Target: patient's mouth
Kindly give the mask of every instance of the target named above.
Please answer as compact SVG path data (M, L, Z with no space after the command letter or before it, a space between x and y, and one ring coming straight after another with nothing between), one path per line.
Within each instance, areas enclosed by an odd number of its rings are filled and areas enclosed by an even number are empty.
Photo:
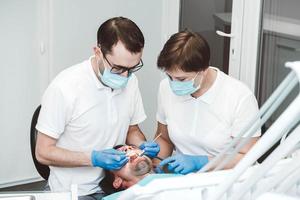
M132 151L128 151L126 154L127 158L128 156L131 163L132 162L138 157L138 154L136 152Z

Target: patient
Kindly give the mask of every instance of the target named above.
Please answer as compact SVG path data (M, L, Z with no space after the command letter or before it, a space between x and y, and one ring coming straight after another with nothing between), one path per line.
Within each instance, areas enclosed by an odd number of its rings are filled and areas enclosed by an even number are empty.
M150 158L144 155L143 156L139 156L143 151L134 146L126 145L116 145L114 149L125 152L129 159L128 163L119 170L111 171L105 171L105 176L99 184L103 191L107 194L111 194L126 189L135 184L148 175L155 172L153 170L152 162Z
M154 179L169 178L177 176L183 176L180 174L165 174L165 172L168 173L167 167L159 168L159 174L155 174L154 171L155 166L150 159L146 156L139 156L142 151L138 148L134 146L126 145L118 145L113 148L120 151L124 151L129 158L129 162L119 170L109 171L105 171L105 176L99 184L105 194L108 195L103 198L103 200L113 200L118 199L119 195L121 195L121 191L126 189L136 184L143 186L147 185L149 183ZM162 160L160 158L156 157L158 160Z

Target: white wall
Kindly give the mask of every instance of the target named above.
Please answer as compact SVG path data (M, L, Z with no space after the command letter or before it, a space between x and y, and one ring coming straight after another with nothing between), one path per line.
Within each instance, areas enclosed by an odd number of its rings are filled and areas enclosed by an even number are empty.
M0 0L0 56L1 60L0 71L0 78L1 91L0 106L1 110L0 115L0 188L7 186L31 181L38 177L31 159L29 141L29 133L31 117L35 108L40 102L42 94L48 84L61 70L86 59L93 53L92 49L96 42L96 33L100 24L111 17L122 15L131 19L139 25L145 37L146 42L143 56L144 68L137 73L140 83L140 87L148 119L142 125L142 129L150 139L156 128L155 118L157 89L162 76L156 67L156 61L158 54L162 47L162 43L170 31L175 31L178 26L178 11L173 11L166 15L167 8L178 8L179 0L125 0L91 0L87 1L77 0Z
M40 75L41 69L38 65L37 25L36 21L37 17L37 0L20 1L14 0L2 0L0 3L0 25L1 29L0 34L0 85L1 89L0 110L0 184L13 182L30 178L37 176L33 168L33 164L31 158L29 142L29 133L31 117L35 107L39 102L39 98L42 88L40 88Z

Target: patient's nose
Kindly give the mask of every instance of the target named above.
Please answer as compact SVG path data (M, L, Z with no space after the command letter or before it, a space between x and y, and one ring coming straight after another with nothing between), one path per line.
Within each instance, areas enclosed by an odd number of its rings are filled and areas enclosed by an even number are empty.
M138 153L136 151L128 150L127 149L126 156L130 158L129 159L130 162L134 160L138 157Z

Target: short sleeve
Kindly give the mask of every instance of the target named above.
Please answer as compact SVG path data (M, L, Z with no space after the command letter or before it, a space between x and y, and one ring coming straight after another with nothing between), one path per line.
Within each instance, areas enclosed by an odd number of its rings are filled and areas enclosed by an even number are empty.
M133 112L133 114L130 121L130 125L134 125L138 124L142 122L146 119L146 115L145 113L143 104L142 99L138 85L138 83L137 78L134 87L135 87L134 92Z
M69 112L67 108L68 103L66 101L66 97L65 99L63 93L59 87L53 84L50 84L48 88L46 90L42 98L41 108L38 120L36 127L37 130L53 138L58 139L62 133L63 133L69 116L68 115Z
M163 90L162 83L161 83L159 88L157 100L157 110L156 117L157 121L165 125L167 125L166 118L165 110L164 106L163 97Z
M236 110L232 128L232 136L235 137L241 132L244 127L248 125L255 116L258 115L259 110L258 106L257 101L254 95L252 93L250 94L249 94L243 98L241 100ZM261 135L261 131L260 129L251 137L258 137Z

